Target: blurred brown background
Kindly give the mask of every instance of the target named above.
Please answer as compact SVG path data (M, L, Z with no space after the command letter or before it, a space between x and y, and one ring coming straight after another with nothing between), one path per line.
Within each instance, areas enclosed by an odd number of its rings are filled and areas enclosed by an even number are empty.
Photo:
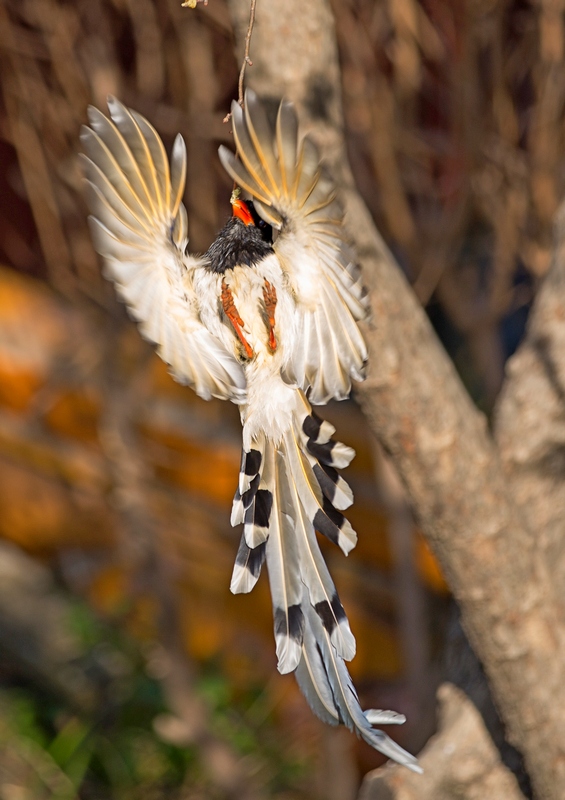
M222 0L191 11L175 0L0 0L0 537L0 621L0 799L71 798L323 797L344 800L355 795L360 775L382 762L380 756L345 732L326 729L312 717L291 679L275 671L271 608L265 579L250 596L232 597L227 590L239 534L229 528L229 509L236 482L240 442L238 410L218 401L206 403L175 383L115 299L90 244L78 162L79 136L89 102L103 109L110 93L149 118L169 148L177 131L183 133L189 153L186 201L192 250L205 250L227 215L230 185L217 160L217 145L233 139L223 119L237 91L237 71L229 13ZM476 402L489 413L502 381L505 361L518 344L537 283L549 267L552 221L565 184L564 131L563 1L334 0L350 158L362 194L387 242L401 263ZM448 600L445 585L405 506L399 485L352 400L323 410L358 455L348 473L356 498L350 517L360 541L347 562L329 547L324 549L359 644L351 670L365 707L392 707L409 715L409 723L395 734L406 748L419 749L435 728L433 693L441 677Z

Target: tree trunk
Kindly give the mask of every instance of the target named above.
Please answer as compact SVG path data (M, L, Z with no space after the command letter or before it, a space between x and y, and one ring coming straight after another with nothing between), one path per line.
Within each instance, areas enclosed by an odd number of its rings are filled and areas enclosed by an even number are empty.
M549 800L565 797L565 631L560 593L554 580L565 568L548 569L545 553L552 559L563 525L562 467L565 438L563 360L565 282L558 249L555 266L538 300L528 338L514 365L498 414L500 453L483 416L473 405L407 281L384 244L354 186L345 151L340 93L340 76L332 13L328 0L259 0L247 80L263 97L285 95L297 104L303 122L320 146L341 187L347 210L347 226L355 241L372 299L372 322L364 329L370 350L370 377L355 390L368 421L398 470L415 513L461 607L464 627L485 669L512 743L522 752L537 796ZM230 7L241 52L248 19L248 3L231 0ZM546 414L538 412L542 385ZM523 442L524 420L528 423L528 443ZM561 367L558 371L557 346L561 342ZM540 511L549 500L552 508Z

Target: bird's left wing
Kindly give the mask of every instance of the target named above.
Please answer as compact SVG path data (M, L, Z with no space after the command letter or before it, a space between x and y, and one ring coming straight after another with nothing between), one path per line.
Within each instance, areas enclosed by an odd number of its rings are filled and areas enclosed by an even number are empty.
M186 175L186 149L181 135L175 139L170 167L162 141L154 129L141 115L129 110L114 98L109 98L110 120L92 106L89 110L89 127L83 127L81 139L87 155L83 157L87 179L91 229L96 249L104 257L107 276L115 282L118 293L138 323L144 337L157 344L159 354L170 367L176 379L191 386L199 396L208 399L213 396L238 402L244 401L246 383L242 368L236 359L202 323L198 298L193 287L193 272L204 267L204 260L186 254L187 236L186 211L181 201Z
M269 124L265 111L254 92L246 90L244 110L235 101L232 105L233 130L239 159L227 148L220 146L220 158L224 167L237 184L252 197L255 208L263 219L280 232L273 246L291 287L296 303L296 329L293 346L283 370L283 379L310 391L309 398L313 404L325 403L332 398L345 399L351 390L351 378L362 381L367 353L357 322L367 316L368 300L361 282L360 272L343 227L343 211L336 197L336 187L321 165L318 149L308 137L299 142L297 118L293 105L285 100L280 103L275 128Z

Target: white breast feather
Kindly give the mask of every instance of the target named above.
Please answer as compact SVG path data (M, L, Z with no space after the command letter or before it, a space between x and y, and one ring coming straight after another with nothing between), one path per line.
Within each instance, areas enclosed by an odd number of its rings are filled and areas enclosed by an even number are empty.
M296 306L291 288L276 255L272 254L253 268L239 265L223 274L215 274L205 269L194 271L194 287L200 299L202 321L214 336L221 340L227 350L241 359L242 348L232 326L223 313L219 313L222 280L228 285L233 297L235 307L244 323L243 334L255 353L255 358L250 362L242 360L247 381L247 403L241 407L242 420L246 423L244 447L248 447L251 440L259 431L264 431L273 441L278 441L291 424L295 389L286 385L281 378L280 373L293 352L296 333ZM269 332L264 307L263 290L266 280L274 287L277 294L275 316L275 333L277 348L273 354L268 345Z

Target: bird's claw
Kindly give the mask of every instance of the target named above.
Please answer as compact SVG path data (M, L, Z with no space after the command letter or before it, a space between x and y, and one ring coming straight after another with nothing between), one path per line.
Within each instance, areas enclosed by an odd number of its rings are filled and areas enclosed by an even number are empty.
M221 299L224 312L230 321L235 331L238 338L245 350L247 358L253 358L254 353L252 348L245 338L242 330L244 323L239 314L235 306L233 296L229 287L223 279L222 284Z
M269 347L272 352L275 352L277 348L277 343L274 331L275 325L275 312L277 301L276 289L269 281L265 280L263 290L263 296L265 304L265 308L267 313L269 326Z

